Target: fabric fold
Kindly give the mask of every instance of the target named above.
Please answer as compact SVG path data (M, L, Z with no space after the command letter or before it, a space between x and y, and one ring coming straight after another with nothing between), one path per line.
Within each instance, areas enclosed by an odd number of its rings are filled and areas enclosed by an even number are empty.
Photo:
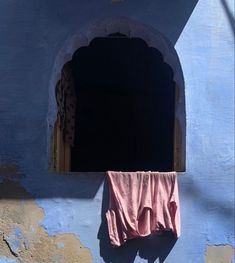
M177 239L180 235L180 215L178 189L177 177L176 172L122 172L108 171L107 174L109 185L109 208L106 214L111 245L115 247L121 246L123 244L129 239L146 236L152 233L162 233L162 231L172 231Z

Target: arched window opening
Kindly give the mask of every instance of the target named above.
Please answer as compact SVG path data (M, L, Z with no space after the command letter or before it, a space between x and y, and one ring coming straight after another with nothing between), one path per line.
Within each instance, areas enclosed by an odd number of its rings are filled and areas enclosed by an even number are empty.
M79 48L74 54L72 60L65 64L62 70L61 78L56 87L56 96L58 111L58 115L54 130L53 169L57 171L81 171L85 172L96 171L117 170L134 171L138 170L179 171L184 169L181 154L182 144L182 134L179 122L175 114L175 102L177 102L177 87L173 79L174 75L170 66L164 62L162 54L156 49L148 46L141 38L131 38L119 33L115 33L108 36L93 39L88 46Z

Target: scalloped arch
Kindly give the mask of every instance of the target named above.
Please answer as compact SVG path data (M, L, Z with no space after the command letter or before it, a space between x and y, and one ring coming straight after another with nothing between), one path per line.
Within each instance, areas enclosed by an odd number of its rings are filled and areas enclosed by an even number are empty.
M143 39L149 47L152 47L160 51L163 56L164 62L168 64L172 68L174 75L174 80L176 84L176 95L175 118L175 145L174 149L175 155L174 162L175 170L180 171L185 171L185 159L186 137L186 126L185 103L185 92L184 79L182 70L178 55L174 47L164 35L152 27L126 17L112 17L110 18L105 18L92 23L82 28L67 39L57 55L53 67L49 87L49 96L48 119L47 117L48 125L48 156L51 152L51 138L53 131L53 129L57 114L57 108L55 96L55 86L61 75L61 71L65 63L71 60L75 51L81 47L86 46L96 37L105 37L110 34L118 32L126 35L131 38L134 37Z

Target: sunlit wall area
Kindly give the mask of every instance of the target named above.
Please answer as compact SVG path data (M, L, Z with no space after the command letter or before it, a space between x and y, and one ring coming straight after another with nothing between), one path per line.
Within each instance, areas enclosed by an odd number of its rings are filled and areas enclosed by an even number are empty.
M43 262L119 263L162 262L175 263L232 262L234 243L234 40L235 36L234 23L234 4L232 0L148 1L106 1L70 1L56 0L24 1L2 1L0 5L0 210L0 262L28 263ZM61 78L61 71L65 63L71 60L75 51L82 47L87 47L94 38L106 36L118 32L128 37L137 37L145 41L149 47L159 50L165 63L171 67L173 74L172 80L178 87L175 91L175 117L182 128L185 150L185 170L178 174L182 234L177 241L171 235L129 241L123 248L114 249L110 246L105 215L108 206L109 196L104 171L75 172L56 172L49 169L53 148L53 131L58 109L55 97L55 85ZM180 139L177 143L182 146Z

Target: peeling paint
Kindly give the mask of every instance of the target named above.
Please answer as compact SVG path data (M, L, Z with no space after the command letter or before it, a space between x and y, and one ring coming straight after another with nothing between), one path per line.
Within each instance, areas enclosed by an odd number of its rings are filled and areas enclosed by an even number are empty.
M232 261L234 258L234 252L235 252L232 246L226 245L222 245L218 246L208 246L207 249L205 256L205 263L232 263Z
M88 45L94 37L105 36L111 33L120 32L132 37L136 36L145 40L151 47L162 46L162 52L169 59L173 54L166 52L167 46L143 29L148 28L161 32L175 48L181 62L185 84L187 124L186 151L187 171L178 177L179 181L182 235L165 260L160 260L169 263L196 263L209 262L217 263L221 258L225 249L230 256L228 245L234 246L234 79L234 32L231 26L231 13L234 17L234 0L146 1L79 1L75 0L67 1L58 0L42 1L0 1L0 90L0 163L5 165L0 166L0 195L5 199L0 201L0 263L19 263L20 257L23 263L52 262L61 263L66 256L66 263L71 262L66 253L65 233L74 233L67 238L76 246L80 246L77 237L83 244L81 251L70 251L70 254L85 253L84 257L95 263L109 262L132 263L142 263L148 261L136 253L132 242L122 249L114 251L110 248L103 217L108 203L108 196L104 190L102 176L85 174L62 174L48 173L47 168L49 148L49 135L56 117L55 85L60 76L61 68L65 62L71 59L74 52L79 48ZM19 184L14 185L6 180L18 182L22 180L24 186L37 200L24 193L18 193ZM11 238L18 240L20 248L15 250L18 256L14 256L9 248ZM83 246L90 247L88 252ZM64 239L59 241L54 236ZM26 250L24 243L29 246ZM218 256L215 251L220 251Z
M84 263L88 263L92 262L91 254L88 249L84 248L78 239L72 234L66 234L54 236L48 236L44 228L42 228L39 224L44 218L43 210L36 205L35 201L31 197L18 182L8 180L4 180L0 185L0 216L0 255L4 256L10 260L12 259L18 260L15 262L32 263L40 263L44 262L49 263L63 263L67 262L74 263L80 262ZM18 199L3 199L7 190L8 196L12 195Z

